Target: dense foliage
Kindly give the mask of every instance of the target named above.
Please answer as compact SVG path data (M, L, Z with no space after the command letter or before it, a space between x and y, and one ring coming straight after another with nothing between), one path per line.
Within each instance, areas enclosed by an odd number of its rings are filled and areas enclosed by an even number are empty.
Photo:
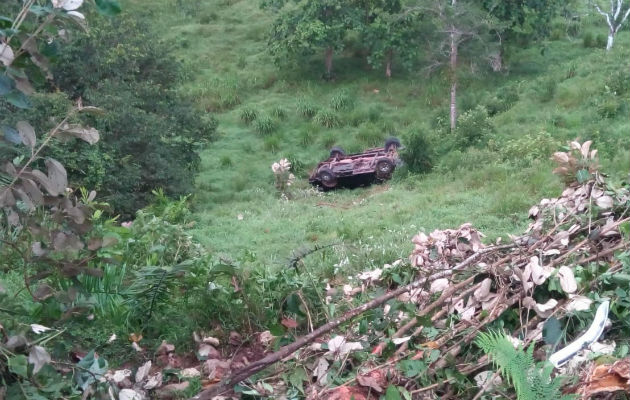
M20 110L4 103L0 124L12 124L28 115L35 128L45 131L53 126L57 117L77 101L102 108L106 113L97 117L83 117L79 120L94 126L101 134L101 142L96 146L91 147L83 143L72 144L70 152L66 146L55 145L47 151L66 165L72 182L99 191L102 199L110 203L115 213L131 215L138 209L148 204L153 189L162 188L167 195L178 196L191 192L199 161L198 150L200 145L211 139L216 127L216 119L197 110L193 103L176 92L177 85L183 74L182 66L169 53L169 46L158 39L145 23L132 16L121 16L113 19L95 16L88 32L79 34L70 44L50 43L46 49L53 55L52 79L49 83L49 90L62 90L65 96L57 93L39 94L33 98L33 110Z

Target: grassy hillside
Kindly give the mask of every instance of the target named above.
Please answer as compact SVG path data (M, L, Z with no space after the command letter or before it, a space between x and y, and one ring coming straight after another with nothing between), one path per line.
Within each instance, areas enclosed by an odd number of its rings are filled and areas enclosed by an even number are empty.
M571 37L558 27L553 40L511 53L508 68L504 73L462 73L459 102L461 113L477 106L510 108L489 118L495 129L486 146L447 152L440 150L449 139L439 128L446 114L448 87L439 75L427 76L422 72L394 71L394 78L386 80L380 71L370 70L361 58L350 53L335 56L336 80L328 83L320 79L322 63L317 57L302 67L278 69L266 52L266 33L274 17L259 9L257 1L222 0L186 1L167 0L135 1L131 8L150 5L166 41L173 45L174 54L189 67L182 90L193 96L199 107L219 117L219 136L203 153L202 171L198 177L194 205L197 217L196 236L212 251L227 258L273 266L285 264L295 249L334 243L344 243L324 252L326 265L344 263L363 268L409 255L411 236L421 230L454 227L469 221L488 235L488 240L523 230L528 206L561 190L560 181L552 175L548 155L571 138L593 139L609 172L620 178L628 175L629 92L613 94L617 86L627 86L628 75L616 75L619 70L627 71L630 58L630 33L622 31L612 52L584 46L590 36L606 33L604 23L594 16L582 20L580 33ZM351 152L382 143L387 136L407 137L423 133L436 154L434 171L426 175L411 175L400 169L390 183L361 189L319 193L307 185L308 171L336 144ZM270 165L285 156L292 161L298 180L292 188L292 200L281 200L275 191ZM242 120L245 113L258 115L251 125ZM303 116L309 112L320 113L313 118Z

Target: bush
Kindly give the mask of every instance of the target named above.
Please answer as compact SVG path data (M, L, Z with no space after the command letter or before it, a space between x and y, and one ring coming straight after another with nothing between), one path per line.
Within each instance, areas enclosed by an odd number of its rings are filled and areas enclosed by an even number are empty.
M272 135L264 138L263 145L264 149L272 153L276 153L280 148L280 146L282 142L282 138L276 134Z
M240 117L241 121L242 121L249 125L250 124L257 118L258 114L256 110L252 108L248 107L244 107L241 111L240 113Z
M107 167L100 186L99 197L113 206L115 212L128 217L150 202L154 188L162 188L168 196L179 196L189 193L194 185L194 177L200 161L197 151L200 146L212 137L216 129L216 120L197 111L193 103L176 92L181 66L169 53L170 45L160 42L150 28L135 16L121 15L116 18L95 17L90 25L90 30L59 50L53 69L55 87L69 94L71 99L82 98L84 104L98 106L105 110L105 116L82 116L80 121L99 129L101 140L98 145L100 156ZM67 152L58 152L60 162L71 167L69 171L71 181L78 185L92 186L84 171L90 165L82 160L77 160L78 154ZM44 132L60 114L54 110L45 110L49 115L36 129Z
M280 120L282 120L286 119L287 115L286 111L284 108L277 106L271 110L271 115Z
M317 113L319 109L316 105L311 102L307 100L302 98L297 101L297 110L298 114L305 118L310 119L314 117Z
M507 86L501 88L497 90L496 94L486 103L486 108L490 117L495 115L506 111L513 107L513 106L519 99L518 89L514 86Z
M430 171L433 166L433 154L430 145L422 133L415 133L405 137L404 143L405 145L401 153L401 158L409 170L409 171L419 173L425 173Z
M475 108L464 113L459 116L457 122L456 134L458 143L462 147L473 146L477 146L485 142L490 134L494 133L494 128L485 107L480 105Z
M630 92L630 80L625 70L618 70L613 73L607 78L606 82L606 86L607 90L618 96L623 95Z
M546 102L550 101L554 98L557 88L557 81L552 77L543 80L537 90L539 100L542 102Z
M255 129L259 134L264 135L268 135L272 133L276 128L276 121L271 117L267 115L263 114L258 117L255 121L254 125Z
M546 159L557 150L561 143L557 140L548 132L543 130L535 134L526 134L517 138L508 140L502 144L498 144L494 142L489 143L489 148L499 153L504 160L519 166L528 165L533 161Z
M585 32L582 37L582 43L583 47L588 48L596 47L595 46L595 40L593 35L592 32Z
M616 117L619 113L621 109L622 105L620 101L615 97L611 95L608 95L597 101L597 114L602 118L612 118Z
M315 115L314 120L317 124L327 128L332 128L336 127L341 126L341 121L337 114L330 110L324 109L321 110Z
M330 106L332 109L337 111L342 110L351 110L354 106L354 99L350 96L348 92L343 90L333 95L330 102Z

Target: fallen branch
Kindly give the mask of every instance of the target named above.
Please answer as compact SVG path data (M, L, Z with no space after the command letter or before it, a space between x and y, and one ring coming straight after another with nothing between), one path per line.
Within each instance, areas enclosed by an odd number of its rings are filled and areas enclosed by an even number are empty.
M198 400L209 400L221 393L228 391L230 387L248 378L258 372L279 361L323 335L369 310L373 309L402 294L418 288L434 280L450 276L468 266L486 254L515 247L517 244L508 244L483 248L451 269L438 272L430 276L421 278L407 285L398 288L349 311L340 317L327 323L292 343L250 364L229 376L221 382L197 394L193 399Z

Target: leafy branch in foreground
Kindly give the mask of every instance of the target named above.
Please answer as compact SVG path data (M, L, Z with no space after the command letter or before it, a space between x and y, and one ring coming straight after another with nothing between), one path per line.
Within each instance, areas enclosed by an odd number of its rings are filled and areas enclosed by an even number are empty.
M534 344L531 344L525 351L520 345L517 349L503 333L491 332L481 332L476 340L476 344L487 354L494 365L498 368L500 373L513 385L519 400L560 399L571 399L571 396L562 395L561 389L564 379L560 376L551 377L553 366L547 362L536 363L533 356Z

